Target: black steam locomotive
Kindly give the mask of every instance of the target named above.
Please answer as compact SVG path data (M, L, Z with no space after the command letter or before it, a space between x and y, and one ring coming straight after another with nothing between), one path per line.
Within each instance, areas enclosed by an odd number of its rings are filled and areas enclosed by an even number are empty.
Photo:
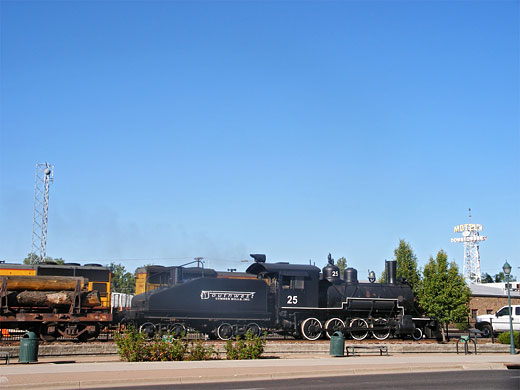
M132 324L142 332L150 336L159 331L167 331L177 334L193 330L224 340L243 335L248 331L257 334L269 331L314 341L325 335L330 338L336 330L357 340L364 340L368 335L383 341L392 335L401 337L410 336L416 339L436 336L437 328L436 321L415 315L412 290L405 280L396 280L396 261L386 261L386 283L376 283L373 274L369 282L358 282L356 269L346 268L342 279L339 269L329 255L329 264L321 270L315 266L284 263L266 263L265 255L253 254L254 262L244 273L220 273L210 269L174 267L166 267L160 276L167 283L153 290L134 296L130 310L125 313L124 322Z

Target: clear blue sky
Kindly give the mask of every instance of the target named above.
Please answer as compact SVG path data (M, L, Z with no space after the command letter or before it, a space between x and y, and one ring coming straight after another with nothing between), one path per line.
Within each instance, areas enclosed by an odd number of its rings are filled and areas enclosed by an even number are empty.
M483 224L488 240L481 245L482 272L498 273L506 259L515 267L520 267L520 178L519 91L519 5L518 1L392 2L34 2L1 1L0 260L21 261L31 249L34 167L45 160L55 165L55 181L50 190L48 255L72 261L122 262L130 271L145 263L178 264L197 255L209 258L209 267L245 269L248 253L266 253L269 260L325 265L328 252L335 258L342 256L364 276L369 268L381 272L401 237L411 243L421 266L441 248L462 267L463 244L450 244L454 225L467 222L467 207L473 208L473 222Z

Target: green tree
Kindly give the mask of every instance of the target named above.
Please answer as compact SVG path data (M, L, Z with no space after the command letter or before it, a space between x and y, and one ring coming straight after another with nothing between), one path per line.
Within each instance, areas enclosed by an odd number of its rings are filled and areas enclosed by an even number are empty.
M66 261L62 258L54 258L53 261L56 262L57 265L63 265L65 262Z
M493 276L487 273L484 273L481 278L483 284L484 283L502 283L506 282L505 273L501 271ZM512 275L510 275L510 281L516 281L516 277Z
M340 257L336 262L336 264L340 271L340 275L342 275L344 271L347 266L347 262L345 257Z
M410 245L404 239L400 239L398 247L394 251L394 259L397 263L396 278L406 278L415 295L418 292L421 281L421 275L417 267L417 258ZM379 283L384 283L386 279L386 270L383 272L378 280Z
M26 258L23 259L23 264L33 264L38 261L39 257L39 256L32 252L28 254Z
M408 283L412 289L415 295L419 291L421 281L421 277L420 273L417 268L417 258L412 249L409 243L402 239L400 239L398 247L394 251L394 258L397 262L397 278L406 278Z
M487 273L484 273L481 279L482 283L494 283L493 277Z
M454 262L448 263L448 255L441 249L435 259L430 257L429 262L425 265L423 273L424 277L420 287L419 300L422 307L428 315L436 318L440 323L443 329L442 336L443 342L446 342L446 333L449 323L463 322L467 317L469 310L469 302L471 295L471 291L465 283L464 278L460 274L457 266Z
M39 256L32 252L27 255L27 257L23 259L23 264L34 264L39 261ZM49 256L45 256L44 262L54 262L59 265L63 265L65 261L61 258L57 258L53 259L53 258Z
M112 270L112 291L117 292L129 294L135 293L135 277L133 273L127 272L124 266L121 264L110 263L110 267Z

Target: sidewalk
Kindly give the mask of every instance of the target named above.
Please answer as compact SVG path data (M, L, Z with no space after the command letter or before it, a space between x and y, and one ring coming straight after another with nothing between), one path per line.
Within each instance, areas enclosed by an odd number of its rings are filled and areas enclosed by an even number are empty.
M240 380L263 380L326 376L351 375L436 371L505 369L508 364L520 364L520 355L479 355L423 354L417 355L342 357L335 358L321 355L302 355L298 358L281 359L277 358L270 358L251 361L237 361L217 360L201 362L150 362L138 363L116 362L78 362L74 364L66 364L73 359L46 358L38 363L24 364L0 365L0 389L75 389L93 387L121 386L235 381Z

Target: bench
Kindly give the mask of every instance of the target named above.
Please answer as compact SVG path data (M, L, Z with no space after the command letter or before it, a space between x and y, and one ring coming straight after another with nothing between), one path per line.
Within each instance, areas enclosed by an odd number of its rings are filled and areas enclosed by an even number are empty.
M388 355L388 349L387 345L349 345L351 346L346 346L346 350L347 356L351 356L349 355L355 356L356 354L356 349L359 353L361 349L362 350L369 350L366 352L379 352L380 356L384 356L383 355L384 352L387 357Z
M5 359L7 365L11 364L10 363L10 352L0 352L0 359Z

